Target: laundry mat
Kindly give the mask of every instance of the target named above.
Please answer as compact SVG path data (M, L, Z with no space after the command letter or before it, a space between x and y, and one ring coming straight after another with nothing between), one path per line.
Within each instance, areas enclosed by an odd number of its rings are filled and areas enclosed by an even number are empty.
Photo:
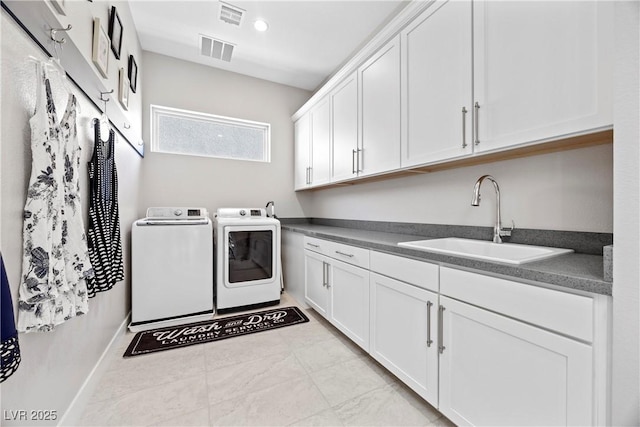
M178 326L159 328L153 330L138 332L133 339L123 356L128 357L204 343L216 341L224 339L293 325L310 321L297 307L285 307L276 309L221 318Z

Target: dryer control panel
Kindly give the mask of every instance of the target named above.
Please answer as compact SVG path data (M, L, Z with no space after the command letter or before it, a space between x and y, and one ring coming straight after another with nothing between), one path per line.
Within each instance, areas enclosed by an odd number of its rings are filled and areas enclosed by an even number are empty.
M262 208L221 208L217 210L216 217L221 218L236 218L240 219L247 218L247 219L254 218L267 218L266 209Z
M147 209L146 217L151 218L163 218L186 219L205 218L209 218L208 211L204 208L182 207L151 207Z

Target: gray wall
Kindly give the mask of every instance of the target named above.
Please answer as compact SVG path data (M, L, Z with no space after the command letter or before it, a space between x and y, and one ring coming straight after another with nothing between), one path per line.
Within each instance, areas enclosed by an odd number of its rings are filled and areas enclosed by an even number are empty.
M59 326L52 332L19 334L22 362L16 373L2 384L2 411L17 410L56 410L59 420L63 415L127 315L128 311L130 224L138 214L137 203L142 160L128 144L120 141L116 146L116 159L120 181L119 196L126 273L125 280L106 293L102 293L89 301L90 311ZM0 129L0 194L1 206L0 245L8 274L15 308L17 303L22 261L22 217L31 166L30 130L28 121L35 107L36 81L35 66L27 61L27 56L32 55L44 59L43 54L3 10L1 19L2 57L1 81L2 95L1 99L2 125ZM79 116L79 138L82 149L82 167L90 158L94 141L90 120L101 114L76 90L81 109ZM88 188L88 177L85 171L81 176L82 201L86 224ZM62 87L54 85L54 98L58 101L66 99ZM18 423L2 419L2 425L33 425L35 422ZM37 425L47 425L45 421Z
M143 52L144 70L141 81L144 95L143 104L143 137L145 141L145 156L142 178L141 206L205 206L212 216L218 207L263 207L270 200L275 201L277 216L299 216L303 214L293 188L293 127L290 117L311 95L307 91L180 60L149 52ZM267 163L156 153L151 152L149 145L149 104L165 106L267 123L271 123L271 162Z
M495 177L500 186L503 225L508 226L514 220L517 228L602 232L612 233L613 227L613 177L612 144L588 148L498 162L419 175L314 192L310 200L302 199L305 215L315 217L422 223L493 226L495 212L495 193L489 182L482 185L482 204L476 208L470 205L474 183L481 175L490 174Z

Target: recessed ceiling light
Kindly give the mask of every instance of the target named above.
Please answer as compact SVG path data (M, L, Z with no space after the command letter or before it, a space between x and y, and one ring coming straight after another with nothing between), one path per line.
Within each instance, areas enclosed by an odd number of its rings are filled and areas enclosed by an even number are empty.
M268 23L265 21L261 19L259 19L254 22L254 28L258 31L262 32L267 31L267 30L269 27Z

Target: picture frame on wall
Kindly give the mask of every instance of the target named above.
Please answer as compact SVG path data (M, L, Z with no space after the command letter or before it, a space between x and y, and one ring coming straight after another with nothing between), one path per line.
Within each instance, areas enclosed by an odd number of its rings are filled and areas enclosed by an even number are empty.
M108 77L109 42L108 36L101 24L99 18L94 18L93 37L93 46L92 59L97 69L104 78Z
M128 110L129 98L129 91L130 87L129 80L126 75L124 68L120 68L119 73L119 94L118 98L120 103L125 110Z
M116 59L120 59L122 45L123 31L122 23L115 6L112 6L110 15L109 26L109 37L111 41L111 49L115 55Z
M131 91L136 94L137 81L138 69L137 64L133 55L129 55L128 68L128 77L130 84Z

